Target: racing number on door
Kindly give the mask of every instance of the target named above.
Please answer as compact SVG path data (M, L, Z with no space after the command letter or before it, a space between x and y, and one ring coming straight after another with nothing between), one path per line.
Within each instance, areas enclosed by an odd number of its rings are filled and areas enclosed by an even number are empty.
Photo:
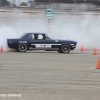
M19 41L19 43L27 43L27 41Z
M49 44L36 44L36 48L51 48L51 45Z

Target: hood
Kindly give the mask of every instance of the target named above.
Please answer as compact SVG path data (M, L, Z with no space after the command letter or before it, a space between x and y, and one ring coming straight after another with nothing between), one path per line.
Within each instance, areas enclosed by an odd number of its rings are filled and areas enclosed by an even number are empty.
M73 43L77 42L72 40L67 40L55 39L55 41L62 42L75 42Z

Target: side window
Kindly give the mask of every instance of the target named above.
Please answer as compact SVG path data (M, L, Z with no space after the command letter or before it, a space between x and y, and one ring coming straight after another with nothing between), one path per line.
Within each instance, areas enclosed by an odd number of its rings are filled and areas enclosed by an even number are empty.
M47 40L47 38L45 34L42 34L43 39L42 37L42 39Z
M40 33L38 36L38 39L43 39L43 37Z
M48 40L49 39L46 35L42 34L32 34L30 38L31 39L37 39L35 40L41 39Z

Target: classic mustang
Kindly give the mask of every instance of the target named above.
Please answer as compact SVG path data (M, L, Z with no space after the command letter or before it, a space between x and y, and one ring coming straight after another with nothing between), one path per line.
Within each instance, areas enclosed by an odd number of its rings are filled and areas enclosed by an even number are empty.
M53 51L58 51L60 53L68 53L71 51L69 50L74 50L76 48L77 42L75 41L67 40L63 40L51 39L47 34L43 33L25 33L21 38L17 39L7 39L7 43L9 48L13 49L17 49L15 50L22 52L26 52L28 50L38 50Z

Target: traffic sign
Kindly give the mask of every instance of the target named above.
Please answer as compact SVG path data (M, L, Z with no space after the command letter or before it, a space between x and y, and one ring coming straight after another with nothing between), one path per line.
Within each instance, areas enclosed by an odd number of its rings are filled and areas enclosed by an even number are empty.
M54 11L54 9L52 8L46 8L45 11L45 17L48 19L53 19Z

